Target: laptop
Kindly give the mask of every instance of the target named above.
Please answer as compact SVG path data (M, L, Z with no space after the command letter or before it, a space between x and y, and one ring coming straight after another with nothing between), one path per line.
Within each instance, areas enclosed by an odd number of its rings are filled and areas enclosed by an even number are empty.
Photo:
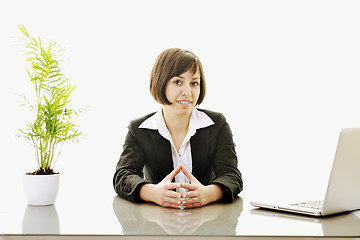
M345 128L341 130L333 164L324 201L322 200L307 202L285 203L255 202L250 202L251 205L255 207L283 211L314 216L325 216L360 209L360 128Z

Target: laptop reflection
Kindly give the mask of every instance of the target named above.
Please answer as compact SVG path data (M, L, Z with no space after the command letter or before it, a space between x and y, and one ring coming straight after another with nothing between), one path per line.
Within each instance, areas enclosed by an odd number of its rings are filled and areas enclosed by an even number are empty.
M288 213L272 210L261 209L257 208L251 210L251 214L259 215L263 216L293 220L298 221L305 221L311 223L317 224L321 224L323 235L328 237L349 236L360 236L360 211L356 211L334 215L326 217L318 218L320 217L313 217L300 214L296 214Z

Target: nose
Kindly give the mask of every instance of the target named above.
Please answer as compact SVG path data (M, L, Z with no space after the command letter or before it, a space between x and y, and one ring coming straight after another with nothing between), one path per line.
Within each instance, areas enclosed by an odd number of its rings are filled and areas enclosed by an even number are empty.
M190 84L185 84L183 85L182 94L184 96L190 96L192 95L191 91L191 87Z

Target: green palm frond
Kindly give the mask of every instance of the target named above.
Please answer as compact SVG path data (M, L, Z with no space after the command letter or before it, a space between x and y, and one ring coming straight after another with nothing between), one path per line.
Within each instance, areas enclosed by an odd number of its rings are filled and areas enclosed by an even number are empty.
M20 129L20 136L29 139L35 148L35 154L39 168L44 170L53 169L55 161L54 157L60 155L61 149L58 149L59 143L63 144L64 142L72 140L77 140L83 134L75 129L77 123L72 120L75 114L77 117L80 110L76 110L73 106L69 105L70 101L70 97L76 87L68 83L69 79L67 79L61 71L60 64L63 58L64 47L61 44L54 42L45 43L40 37L36 38L30 36L24 25L18 25L19 28L24 36L23 37L26 60L26 71L34 88L37 102L32 104L26 100L24 104L34 110L35 116L33 122L26 125L25 129Z

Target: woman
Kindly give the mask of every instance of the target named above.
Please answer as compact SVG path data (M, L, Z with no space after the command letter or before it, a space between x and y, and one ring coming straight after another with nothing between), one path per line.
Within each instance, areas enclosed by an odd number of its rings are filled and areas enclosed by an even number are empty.
M195 108L204 100L206 87L202 65L198 58L192 52L176 48L166 50L159 55L153 67L150 79L150 91L155 100L161 104L162 108L158 112L149 114L130 123L128 132L113 180L114 188L118 195L128 200L153 202L164 207L178 208L182 209L200 207L219 200L231 202L235 199L242 189L243 184L240 172L237 167L237 158L230 128L222 114Z

